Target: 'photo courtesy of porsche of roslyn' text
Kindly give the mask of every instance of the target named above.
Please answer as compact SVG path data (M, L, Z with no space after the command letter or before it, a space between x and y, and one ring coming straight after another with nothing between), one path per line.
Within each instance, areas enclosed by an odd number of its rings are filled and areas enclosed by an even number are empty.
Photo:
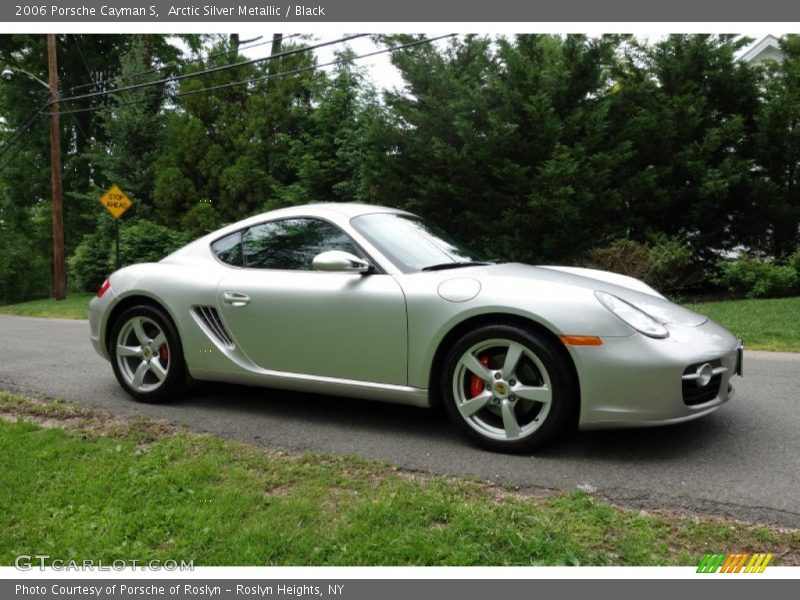
M0 588L8 598L327 598L484 597L490 594L591 593L602 585L618 596L699 594L695 581L715 581L725 589L786 585L800 573L800 33L794 8L768 22L747 22L739 6L728 23L692 18L687 2L613 22L587 8L587 22L570 22L561 6L544 14L500 0L503 18L469 2L453 23L443 2L382 9L359 0L309 5L247 4L113 5L90 1L0 7Z

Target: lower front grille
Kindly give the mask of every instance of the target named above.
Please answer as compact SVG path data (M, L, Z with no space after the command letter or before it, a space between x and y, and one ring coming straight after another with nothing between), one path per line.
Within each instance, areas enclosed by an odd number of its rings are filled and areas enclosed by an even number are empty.
M707 362L713 369L713 375L710 380L705 386L701 385L697 375L698 371L706 362L693 364L688 366L684 371L682 379L682 394L684 403L689 406L699 405L713 400L719 395L723 374L726 370L722 365L721 360L717 359Z
M232 338L221 319L216 308L207 306L195 306L193 309L194 314L199 322L204 325L206 330L215 340L228 349L234 349L234 344Z

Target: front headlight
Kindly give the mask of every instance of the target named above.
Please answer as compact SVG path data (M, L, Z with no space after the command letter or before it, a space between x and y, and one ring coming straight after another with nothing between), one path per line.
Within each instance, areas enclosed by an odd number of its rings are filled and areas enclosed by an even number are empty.
M595 296L607 309L636 330L645 335L655 338L664 338L668 336L668 331L661 323L649 315L633 305L618 297L608 293L600 291L595 291Z

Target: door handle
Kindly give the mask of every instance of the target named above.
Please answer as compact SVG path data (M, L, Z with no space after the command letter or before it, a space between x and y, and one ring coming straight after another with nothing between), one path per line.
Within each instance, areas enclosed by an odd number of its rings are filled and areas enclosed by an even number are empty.
M233 307L242 307L248 305L252 299L248 295L240 292L231 291L227 291L223 293L223 301L224 303Z

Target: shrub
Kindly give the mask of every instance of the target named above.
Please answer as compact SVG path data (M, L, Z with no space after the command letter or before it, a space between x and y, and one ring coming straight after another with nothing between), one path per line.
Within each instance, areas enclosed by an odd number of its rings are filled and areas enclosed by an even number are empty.
M109 251L113 246L113 230L104 225L92 233L85 235L67 262L69 287L76 291L95 291L112 270Z
M720 273L713 281L724 286L733 292L745 293L748 298L755 298L775 296L785 294L792 290L798 282L798 272L791 266L778 264L771 260L748 254L744 254L734 260L724 260L718 263Z
M50 291L50 280L51 264L48 241L25 231L4 231L0 227L0 304L18 302L32 298L47 297Z
M648 249L644 245L632 240L618 240L607 246L593 249L589 254L587 266L622 274L643 280L648 279L652 271L652 266Z
M677 290L685 288L696 283L702 278L703 270L697 266L692 248L685 243L678 237L670 237L664 234L657 234L651 238L649 249L649 256L653 270L649 283L658 290Z
M156 262L186 243L188 238L184 233L175 231L151 221L141 219L130 224L121 225L120 234L120 258L121 266L143 262ZM109 273L115 270L115 254L113 230L104 225L96 231L84 237L69 260L70 278L75 290L95 291Z
M701 272L695 265L692 249L678 238L660 234L651 238L649 245L631 240L618 240L607 246L593 249L588 255L587 266L627 275L643 281L659 290L678 290L696 282Z
M798 283L800 286L800 249L790 256L789 256L786 262L789 267L793 268L798 278Z
M131 225L121 227L120 234L120 254L122 266L143 262L156 262L187 243L188 239L184 233L173 230L148 220L140 220ZM112 251L109 255L113 265L114 255Z

